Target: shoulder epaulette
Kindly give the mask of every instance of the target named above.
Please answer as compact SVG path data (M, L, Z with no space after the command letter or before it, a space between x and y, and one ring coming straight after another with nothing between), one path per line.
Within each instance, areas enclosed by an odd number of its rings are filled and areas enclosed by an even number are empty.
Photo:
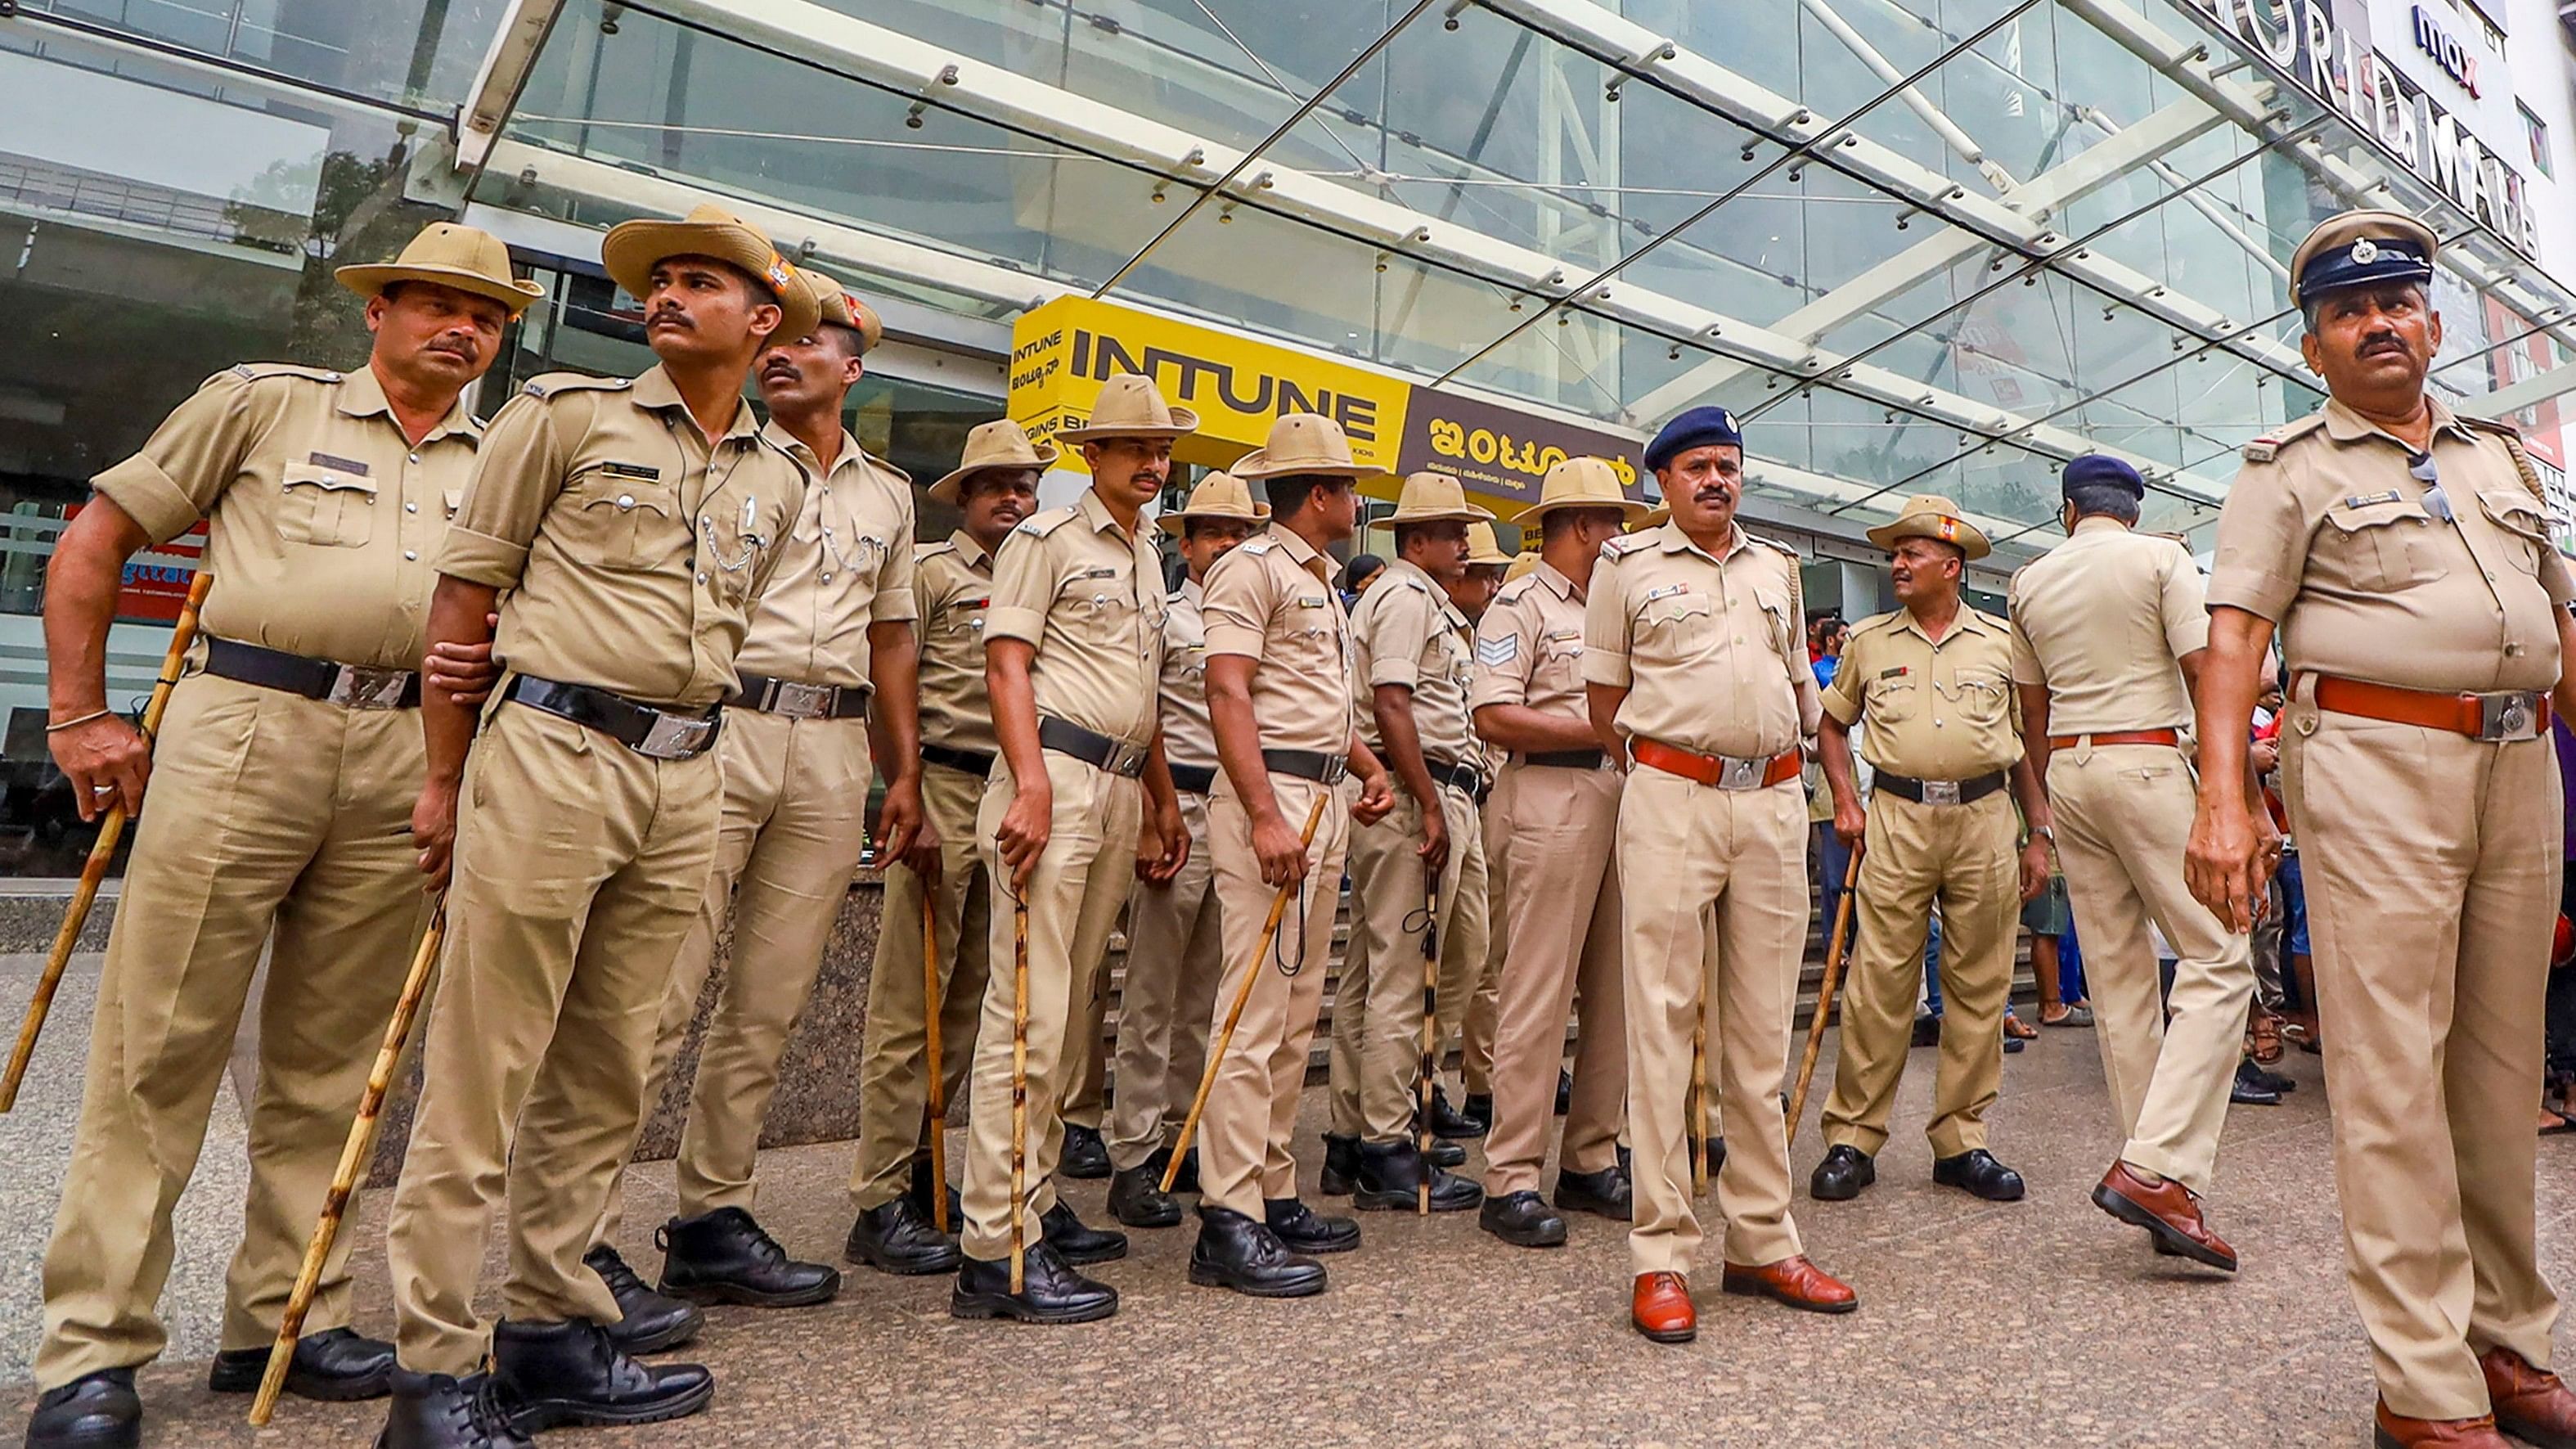
M1527 594L1529 590L1538 581L1535 572L1510 581L1500 590L1496 599L1497 603L1514 602Z
M914 480L907 471L882 458L862 450L860 456L867 465L886 474L900 488L908 488Z
M1643 533L1618 535L1606 540L1602 546L1602 557L1618 559L1652 546L1658 540L1655 530Z
M915 543L914 548L914 556L917 563L945 554L955 554L961 552L953 539L942 539L935 542L925 543Z
M1867 616L1851 625L1851 633L1856 636L1874 629L1889 627L1903 617L1902 611L1889 611L1883 613Z
M344 381L344 374L338 370L275 362L243 362L216 375L211 381L229 376L248 382L282 377L335 385Z
M1764 536L1748 532L1744 535L1753 542L1773 549L1785 555L1795 564L1801 560L1801 556L1796 548L1786 543Z
M1420 593L1427 595L1431 593L1429 586L1422 580L1408 575L1395 577L1391 581Z
M2546 493L2528 452L2521 432L2512 425L2501 420L2461 416L2458 420L2475 431L2499 437L2504 443L2517 471L2528 490L2546 504Z
M1973 614L1998 631L2008 633L2010 627L2008 622L2004 619L1973 606L1967 606L1967 612Z
M1250 539L1239 545L1233 552L1257 557L1267 555L1276 547L1276 540L1265 536Z
M522 389L523 395L541 399L560 392L579 390L615 391L630 388L633 380L628 378L596 376L582 373L559 372L543 374L528 381Z
M1013 531L1039 538L1046 537L1076 515L1076 509L1072 507L1061 507L1043 511L1031 516L1018 525Z
M2275 459L2282 448L2320 427L2324 420L2324 413L2317 412L2285 425L2247 444L2242 451L2243 460L2254 463L2268 463Z

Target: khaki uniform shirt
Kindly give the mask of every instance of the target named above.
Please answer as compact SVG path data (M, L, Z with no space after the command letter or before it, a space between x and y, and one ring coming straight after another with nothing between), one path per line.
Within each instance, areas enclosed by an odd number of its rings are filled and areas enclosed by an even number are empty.
M826 475L811 449L772 422L763 439L795 458L811 479L775 575L758 604L736 665L740 671L811 684L857 686L869 684L869 624L914 620L913 493L908 475L866 454L845 431L836 462Z
M1221 558L1208 574L1202 604L1209 655L1241 655L1258 661L1249 690L1262 748L1347 753L1354 738L1352 647L1348 621L1329 583L1329 561L1291 530L1275 523Z
M1086 490L1074 506L1040 512L1018 525L997 555L985 638L1019 639L1036 647L1031 676L1037 712L1132 745L1147 745L1157 729L1165 605L1158 552L1147 528L1128 535L1093 490Z
M1160 715L1167 761L1170 765L1215 768L1219 764L1206 695L1207 638L1202 606L1203 586L1186 578L1167 600L1164 655L1161 678Z
M2009 767L2020 758L2020 710L2011 684L2012 644L2007 624L1962 603L1953 624L1935 644L1905 610L1870 617L1854 626L1832 685L1823 691L1823 708L1846 727L1866 717L1860 751L1874 770L1929 780L1967 780Z
M2278 624L2290 669L2442 692L2551 688L2561 672L2554 608L2576 597L2567 564L2551 544L2544 503L2518 467L2512 444L2494 426L2468 423L2434 400L2432 454L2454 521L2442 523L2426 505L2427 485L2410 476L2408 446L2338 403L2251 445L2221 513L2209 603L2246 610Z
M2193 710L2177 661L2207 645L2209 626L2199 572L2181 543L2138 533L2112 518L2081 519L2067 541L2017 572L2008 593L2015 682L2047 686L2050 693L2049 729L2059 735L2188 727Z
M915 590L921 607L918 676L920 736L925 743L990 754L999 752L990 709L983 645L994 561L968 532L961 529L940 543L917 546Z
M659 365L632 381L558 374L537 378L496 417L437 566L442 573L509 591L502 600L495 652L514 672L604 689L641 701L703 708L736 689L735 663L754 603L776 568L807 483L801 465L760 438L750 405L738 405L730 429L711 443L701 434L673 383Z
M216 580L202 615L206 633L291 653L367 667L416 669L421 661L435 559L473 468L480 431L460 400L416 447L407 441L371 368L340 372L278 364L246 363L211 377L167 418L138 453L95 477L93 488L133 518L156 545L185 533L202 516L212 519L205 560Z
M1794 551L1736 528L1723 556L1711 556L1671 523L1608 541L1590 582L1585 613L1585 681L1629 690L1614 721L1625 737L1650 739L1699 753L1743 759L1771 758L1798 746L1802 732L1802 699L1814 697L1813 673L1803 645L1798 564Z
M1509 705L1588 722L1588 705L1583 675L1585 593L1544 561L1536 569L1505 586L1476 627L1476 675L1467 701L1471 710L1491 705Z
M1451 764L1469 759L1470 737L1466 699L1472 656L1472 633L1467 620L1428 573L1400 558L1387 565L1384 574L1351 611L1350 632L1354 647L1354 703L1364 741L1384 753L1373 706L1376 687L1395 684L1409 688L1416 731L1426 760Z

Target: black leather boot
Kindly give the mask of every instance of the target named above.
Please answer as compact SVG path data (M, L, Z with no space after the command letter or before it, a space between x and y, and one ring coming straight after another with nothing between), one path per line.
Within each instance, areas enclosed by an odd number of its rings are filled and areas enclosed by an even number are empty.
M285 1391L307 1399L330 1402L350 1402L382 1397L389 1393L396 1352L390 1343L361 1336L348 1327L340 1327L299 1337L284 1383ZM251 1393L259 1387L270 1358L270 1347L218 1352L209 1372L209 1390L218 1393Z
M695 1364L645 1365L619 1349L606 1330L586 1319L576 1318L558 1322L498 1322L493 1331L492 1364L514 1427L526 1435L557 1427L639 1425L686 1417L703 1410L714 1397L715 1381L709 1369Z
M1724 1137L1711 1137L1704 1140L1705 1171L1713 1178L1725 1163L1727 1152Z
M1175 1179L1172 1191L1177 1194L1200 1194L1199 1161L1198 1149L1193 1147L1181 1155L1180 1170ZM1169 1149L1164 1148L1163 1152L1168 1155Z
M1327 1133L1322 1137L1325 1150L1319 1188L1325 1196L1344 1196L1352 1194L1358 1173L1360 1139Z
M1066 1123L1063 1130L1063 1141L1058 1168L1059 1176L1077 1180L1095 1180L1110 1177L1112 1168L1105 1143L1098 1129Z
M649 1289L611 1246L599 1245L586 1254L583 1262L603 1279L623 1315L617 1323L604 1326L619 1351L629 1354L650 1354L671 1350L693 1339L703 1329L704 1315L696 1306Z
M1361 1235L1360 1225L1350 1217L1319 1215L1297 1198L1265 1200L1265 1224L1291 1252L1320 1255L1352 1251L1359 1246Z
M2021 1175L1997 1161L1986 1149L1979 1148L1952 1157L1935 1159L1932 1179L1939 1185L1958 1187L1983 1200L2000 1202L2021 1200L2026 1190Z
M1187 1278L1195 1285L1229 1288L1249 1296L1273 1298L1305 1297L1322 1292L1326 1284L1325 1268L1310 1258L1292 1252L1269 1227L1231 1210L1204 1204L1198 1209L1203 1225L1192 1252Z
M1620 1222L1632 1221L1633 1214L1633 1187L1625 1174L1615 1162L1610 1166L1588 1174L1560 1169L1554 1196L1554 1205L1560 1209L1585 1212Z
M1159 1189L1163 1166L1151 1158L1136 1167L1118 1170L1113 1176L1107 1199L1108 1210L1113 1218L1125 1226L1140 1229L1158 1229L1174 1227L1181 1223L1182 1211L1174 1198ZM1168 1153L1156 1154L1168 1163Z
M1572 1091L1572 1082L1570 1071L1560 1067L1554 1101L1554 1115L1562 1117L1568 1115L1570 1111Z
M1115 1289L1079 1274L1044 1240L1026 1247L1023 1262L1023 1292L1012 1294L1008 1256L993 1262L965 1256L957 1275L950 1308L951 1317L963 1319L1012 1319L1030 1323L1059 1324L1087 1322L1108 1317L1117 1311L1119 1298Z
M1082 1223L1069 1203L1060 1200L1040 1217L1043 1239L1071 1266L1085 1266L1122 1259L1127 1255L1129 1244L1125 1234L1111 1230L1093 1229Z
M1426 1154L1426 1160L1436 1167L1461 1167L1465 1161L1465 1149L1457 1143L1436 1136Z
M908 1193L922 1221L935 1224L931 1187L931 1166L927 1158L917 1158L913 1164L911 1183ZM947 1220L954 1229L963 1223L962 1196L956 1187L943 1185L947 1202ZM956 1266L952 1263L939 1271L949 1271Z
M1435 1086L1432 1107L1432 1130L1436 1136L1445 1139L1475 1140L1484 1137L1489 1129L1487 1124L1452 1108L1446 1098L1444 1089Z
M1360 1160L1355 1192L1355 1205L1364 1210L1413 1210L1418 1206L1417 1189L1427 1174L1431 1183L1430 1206L1434 1212L1461 1211L1477 1207L1484 1197L1480 1184L1430 1166L1413 1142L1389 1144L1360 1143Z
M728 1303L759 1307L801 1307L829 1302L842 1285L839 1271L827 1265L794 1261L745 1209L727 1206L695 1218L673 1218L657 1232L656 1241L666 1254L660 1290L694 1303Z
M443 1374L417 1374L396 1368L389 1373L391 1401L385 1426L375 1442L376 1449L528 1449L533 1442L513 1425L503 1403L506 1393L490 1374L477 1373L460 1380Z
M1566 1242L1567 1226L1563 1218L1550 1209L1538 1193L1531 1190L1522 1190L1487 1199L1479 1211L1479 1226L1483 1230L1514 1246L1533 1248L1558 1247Z
M948 1235L940 1233L908 1193L858 1214L845 1245L844 1257L901 1277L953 1272L961 1262L958 1246Z
M27 1449L132 1449L139 1444L142 1404L134 1388L135 1370L129 1366L96 1371L41 1394L31 1416L25 1439Z
M1489 1093L1469 1093L1464 1096L1461 1112L1462 1116L1478 1125L1480 1136L1491 1131L1494 1114L1494 1096Z
M1812 1175L1810 1187L1811 1197L1819 1201L1844 1201L1853 1199L1875 1182L1874 1158L1847 1145L1838 1145L1830 1148Z

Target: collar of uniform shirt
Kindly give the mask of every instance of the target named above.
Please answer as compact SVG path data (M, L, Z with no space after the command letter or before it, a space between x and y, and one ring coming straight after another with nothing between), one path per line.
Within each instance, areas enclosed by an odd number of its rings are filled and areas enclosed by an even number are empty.
M991 555L970 532L961 528L952 533L950 540L957 548L961 558L970 569L990 573Z
M788 431L773 418L761 429L761 435L773 445L791 454L821 481L825 472L812 448ZM842 430L838 455L830 472L835 475L846 467L861 466L866 455L856 440L846 429Z
M1180 597L1195 604L1203 601L1203 585L1184 574L1176 591Z
M1747 545L1748 539L1740 524L1730 522L1727 546L1722 552L1713 554L1692 540L1677 523L1668 521L1662 528L1663 536L1661 546L1665 552L1691 551L1720 564Z
M1398 577L1410 577L1435 600L1444 624L1453 628L1466 626L1467 621L1462 612L1457 609L1438 580L1410 561L1400 557L1389 562L1387 570L1391 577L1380 581L1377 587L1382 588Z
M1900 617L1896 627L1914 632L1937 649L1964 631L1992 632L1998 627L1982 612L1962 599L1950 626L1939 640L1933 640L1924 630L1911 611L1901 607L1896 611Z
M2405 451L2411 458L2417 450L2413 446L2357 413L2339 400L2330 399L2325 408L2325 429L2330 439L2342 445L2374 437L2384 439ZM2474 432L2438 398L2427 396L2426 401L2432 421L2431 438L2438 439L2445 431L2465 441L2474 438Z
M1329 568L1324 555L1309 545L1304 538L1281 523L1273 522L1268 527L1264 536L1277 540L1286 550L1292 561L1329 582Z
M687 405L663 366L658 363L636 379L628 392L636 405L655 411L678 410L687 415ZM762 425L749 404L738 399L732 421L723 438L755 439ZM691 414L692 428L696 425Z
M1578 586L1567 576L1542 559L1534 571L1544 587L1548 588L1561 599L1583 600L1586 596L1586 591Z
M1075 507L1094 532L1114 532L1124 537L1132 537L1098 493L1097 487L1084 489ZM1138 526L1132 538L1143 538L1143 521L1140 515Z
M391 406L371 365L363 365L345 372L334 403L338 412L349 417L364 417L382 414L392 421ZM448 411L420 442L424 445L453 433L479 439L482 429L469 410L461 392Z

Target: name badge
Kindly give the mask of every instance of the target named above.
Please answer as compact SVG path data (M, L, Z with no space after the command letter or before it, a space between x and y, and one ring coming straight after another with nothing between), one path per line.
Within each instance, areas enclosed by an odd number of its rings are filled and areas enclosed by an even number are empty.
M2377 493L2349 496L2343 501L2346 508L2359 508L2400 501L2402 494L2397 490L2391 489Z
M360 477L370 476L370 467L365 462L339 457L318 451L313 451L307 456L310 464Z
M1316 609L1325 607L1328 601L1319 597L1301 597L1295 601L1298 607L1306 609Z
M1664 598L1689 592L1689 586L1685 584L1674 584L1650 589L1645 596L1645 601L1650 603Z
M661 469L650 465L612 461L601 464L600 471L607 476L657 481L661 478Z
M1910 674L1910 666L1898 665L1881 671L1876 678L1884 679L1905 677Z

